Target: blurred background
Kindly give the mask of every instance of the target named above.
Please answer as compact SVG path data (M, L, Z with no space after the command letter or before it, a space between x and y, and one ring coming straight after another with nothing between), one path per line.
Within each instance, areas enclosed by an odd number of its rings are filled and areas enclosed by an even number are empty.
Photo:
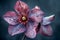
M21 0L23 1L29 5L30 9L31 9L37 5L38 6L45 12L45 16L49 16L50 15L55 14L55 19L51 24L52 27L54 32L53 36L49 37L44 36L40 34L37 35L36 38L32 39L26 38L23 40L60 40L60 0ZM10 36L8 33L8 28L9 24L4 20L3 20L2 16L8 11L13 11L14 10L14 6L17 0L0 0L0 40L21 40L22 38L24 33L13 36Z

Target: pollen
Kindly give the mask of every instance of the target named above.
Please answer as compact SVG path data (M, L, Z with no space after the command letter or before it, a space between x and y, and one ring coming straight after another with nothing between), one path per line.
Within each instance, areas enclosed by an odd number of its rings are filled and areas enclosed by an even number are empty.
M24 21L27 19L24 15L22 18L23 22Z

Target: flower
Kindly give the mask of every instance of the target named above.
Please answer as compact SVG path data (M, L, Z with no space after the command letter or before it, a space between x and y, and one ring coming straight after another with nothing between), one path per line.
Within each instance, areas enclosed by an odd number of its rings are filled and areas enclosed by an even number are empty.
M50 17L51 16L47 17L44 17L44 12L37 6L35 6L30 12L30 10L27 4L21 1L17 1L15 6L14 7L15 11L9 11L4 15L3 16L4 20L8 22L9 24L8 31L11 36L13 36L17 34L23 33L24 32L27 37L31 38L35 38L37 33L40 32L42 35L42 32L44 36L44 33L47 34L51 35L49 34L51 33L50 29L51 30L50 26L46 27L45 26L51 23L50 18L52 21L53 17L54 16ZM41 23L41 27L39 26L38 28L38 24ZM50 30L48 31L47 31L48 29ZM49 31L50 33L48 33ZM46 22L46 23L45 24L45 22ZM45 31L46 31L46 32L45 32Z

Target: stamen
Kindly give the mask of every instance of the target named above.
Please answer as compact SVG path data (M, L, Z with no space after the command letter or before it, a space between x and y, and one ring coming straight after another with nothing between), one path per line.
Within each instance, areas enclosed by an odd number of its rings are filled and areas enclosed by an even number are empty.
M25 21L26 19L25 15L24 17L23 15L22 20Z

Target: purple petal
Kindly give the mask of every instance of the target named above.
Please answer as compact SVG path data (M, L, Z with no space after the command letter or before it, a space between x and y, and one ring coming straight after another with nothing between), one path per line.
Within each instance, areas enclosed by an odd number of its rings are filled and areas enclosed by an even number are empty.
M27 37L31 38L35 38L37 33L36 34L36 30L37 24L29 23L27 25L27 30L25 34Z
M15 12L11 11L8 11L3 17L5 21L9 22L8 23L12 25L16 25L17 23L16 19L17 21L17 16Z
M44 12L37 6L34 6L36 7L32 9L30 14L29 17L36 22L39 22L37 23L42 22L43 16L44 16Z
M20 24L19 25L13 26L10 25L8 29L9 34L12 36L17 35L15 34L23 33L26 29L24 25Z
M41 26L40 30L40 34L44 35L45 36L52 36L53 32L51 26L49 25L44 25L46 26Z
M51 23L54 19L55 15L50 15L52 16L44 17L43 19L43 23L41 24L46 25L47 25Z

